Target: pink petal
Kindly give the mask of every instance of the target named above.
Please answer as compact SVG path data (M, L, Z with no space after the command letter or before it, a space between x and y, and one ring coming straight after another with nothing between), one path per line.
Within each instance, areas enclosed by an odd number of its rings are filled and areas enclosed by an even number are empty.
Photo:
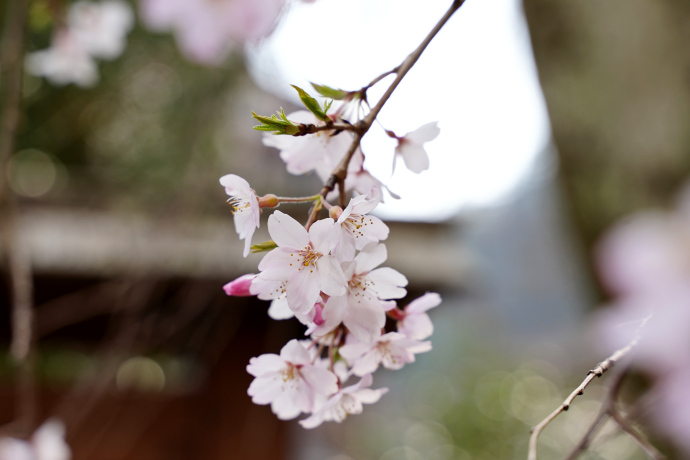
M250 362L246 369L248 373L256 377L264 376L270 374L282 371L286 365L283 359L277 355L272 353L270 354L264 354L258 357L254 357L250 359Z
M385 300L392 299L398 299L404 297L407 292L402 286L406 286L408 282L405 276L393 269L388 267L382 267L374 270L368 273L367 277L374 283L373 290L377 295L379 299Z
M400 144L396 150L396 152L402 156L406 166L409 170L415 173L420 173L429 169L429 159L427 154L423 147L420 145L409 142L405 142Z
M348 329L356 338L365 342L374 342L381 334L381 330L385 324L385 313L374 299L367 301L363 299L357 301L350 296L346 296L350 303L343 321L344 324Z
M335 226L335 221L331 218L327 218L315 222L309 229L309 239L311 242L315 251L324 255L329 254L332 249L337 245L340 239L340 228Z
M261 272L257 279L273 281L281 281L289 279L296 272L298 267L294 264L296 257L294 250L291 248L285 248L279 247L266 254L260 262L258 267Z
M408 315L411 314L416 314L425 312L432 308L438 306L441 302L441 296L437 293L427 293L422 296L414 300L408 305L405 307L405 311Z
M321 291L330 296L340 296L344 295L347 289L347 281L339 263L333 256L323 256L316 262L316 266L319 278L320 288Z
M318 271L309 266L303 268L292 276L288 281L286 292L287 294L287 301L290 308L294 312L298 314L303 314L310 311L319 298L319 294L321 290L319 283L319 276Z
M368 272L384 262L387 258L387 249L385 244L370 243L362 249L360 253L356 256L355 261L357 265L356 269L357 273L364 273Z
M295 339L292 339L282 348L280 354L280 358L285 361L294 364L309 364L310 360L309 353L299 341Z
M420 340L426 339L433 334L433 324L427 314L423 313L406 316L402 321L398 323L398 327L399 331L411 339Z
M274 242L280 247L291 248L300 250L309 245L309 236L305 228L293 218L286 214L277 210L268 218L268 230Z
M438 136L440 132L440 128L438 128L438 122L432 122L421 126L414 131L404 136L406 140L420 145L426 142L433 140Z
M336 375L329 371L328 370L309 365L310 366L304 366L300 371L305 380L314 391L327 396L337 392L338 390L337 379Z
M232 174L228 174L220 178L220 184L224 187L227 194L233 196L244 198L249 197L252 192L249 184L246 180L239 176Z

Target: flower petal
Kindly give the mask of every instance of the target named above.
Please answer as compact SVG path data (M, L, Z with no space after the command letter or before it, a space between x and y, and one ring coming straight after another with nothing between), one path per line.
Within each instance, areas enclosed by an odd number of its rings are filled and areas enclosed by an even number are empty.
M268 230L274 242L280 247L302 249L309 244L309 237L305 228L292 217L280 211L275 210L268 220Z

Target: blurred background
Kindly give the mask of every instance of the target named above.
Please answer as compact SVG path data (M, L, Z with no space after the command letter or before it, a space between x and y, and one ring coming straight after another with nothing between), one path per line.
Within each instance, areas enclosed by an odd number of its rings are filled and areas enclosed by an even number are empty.
M243 258L219 176L232 173L245 177L259 194L307 196L320 190L318 176L289 176L276 150L263 146L250 114L299 109L289 83L307 87L309 80L353 91L401 62L435 24L451 2L376 1L321 0L286 4L270 36L235 47L219 65L206 66L187 59L171 32L151 31L137 18L121 57L98 62L99 83L89 88L54 84L29 72L23 74L17 143L3 163L4 180L11 193L14 236L3 245L5 260L13 247L26 255L35 308L31 352L19 365L12 355L12 283L5 262L0 309L0 336L4 350L0 364L0 419L5 435L26 436L49 416L64 420L74 459L490 460L526 457L529 429L557 407L607 351L595 348L587 315L607 300L592 269L591 253L601 232L622 216L640 207L668 205L690 170L690 52L690 5L681 0L586 2L571 0L468 0L445 27L381 113L381 125L401 135L429 121L439 121L441 136L427 145L432 168L419 176L403 171L390 172L394 145L381 131L372 133L363 145L368 169L403 199L387 198L379 213L390 227L387 264L409 278L408 301L428 291L440 292L445 302L430 313L436 327L431 350L400 371L375 373L373 388L388 387L391 392L357 416L307 432L294 421L279 422L267 406L254 406L245 392L252 378L244 370L251 356L278 352L285 342L305 332L297 321L270 321L266 301L226 297L221 286L242 274L255 272L261 254ZM540 458L563 458L598 413L607 382L603 378L541 434ZM70 1L31 0L24 52L47 49ZM612 425L605 427L582 459L647 459L634 442ZM623 388L623 400L641 393L647 384L639 377ZM673 447L652 430L645 432L673 458ZM11 1L2 10L5 31L12 22ZM305 221L308 208L280 208ZM254 242L269 240L264 217ZM644 424L645 400L630 410ZM327 41L305 24L327 28ZM385 89L385 82L371 91L372 100ZM142 5L130 2L137 16Z

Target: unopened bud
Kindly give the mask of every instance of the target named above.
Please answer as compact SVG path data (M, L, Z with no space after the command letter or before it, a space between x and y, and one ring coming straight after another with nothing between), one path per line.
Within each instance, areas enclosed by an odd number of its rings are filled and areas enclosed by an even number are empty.
M259 198L259 206L260 208L264 208L266 207L271 208L275 207L279 205L279 201L277 196L273 194L268 194L264 196Z
M338 220L341 215L343 212L342 208L338 206L334 206L329 209L329 216L335 220Z
M322 315L323 310L323 306L321 303L317 303L316 305L315 303L315 315L313 319L313 322L318 326L322 325L325 321Z
M256 276L255 274L246 274L230 282L223 286L223 289L228 296L250 296L254 295L250 292L250 287L253 281Z

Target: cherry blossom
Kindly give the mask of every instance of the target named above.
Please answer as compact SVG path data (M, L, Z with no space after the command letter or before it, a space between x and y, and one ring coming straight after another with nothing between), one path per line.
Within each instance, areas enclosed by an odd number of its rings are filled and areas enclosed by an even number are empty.
M433 324L426 312L430 309L440 305L441 301L440 295L436 293L426 293L426 294L414 300L402 310L398 316L399 317L397 325L399 332L412 339L421 340L425 339L433 334Z
M279 211L275 211L269 218L268 223L269 234L278 247L265 255L258 267L261 272L258 277L262 280L286 282L285 291L288 306L293 312L303 314L311 310L319 299L321 291L330 296L340 296L345 293L347 281L338 262L330 253L338 242L339 234L333 219L329 218L315 222L308 231L293 218Z
M229 174L220 178L220 184L225 187L226 193L231 197L228 201L232 206L235 227L240 239L245 239L245 245L243 255L245 258L249 254L251 246L251 240L254 232L260 225L260 210L259 201L254 191L250 187L248 182L244 179L236 175Z
M50 419L44 423L36 430L28 441L21 440L13 438L0 438L0 460L71 460L71 451L64 439L65 433L65 428L63 423L56 419Z
M365 341L372 341L381 335L381 330L385 324L385 312L380 300L397 299L406 296L406 291L403 287L407 285L407 279L401 274L395 270L387 267L374 269L387 259L386 245L371 243L360 252L353 261L342 265L345 276L348 281L348 288L345 296L333 297L329 298L325 305L323 313L324 323L315 329L313 334L319 336L329 332L342 322L349 331L359 339Z
M66 25L56 30L50 48L28 54L26 60L27 71L34 75L46 77L51 83L58 85L73 83L83 87L93 86L98 80L97 65L93 58L106 59L113 59L122 53L126 44L126 36L133 24L133 14L128 4L119 0L106 0L99 3L80 1L73 3L69 10Z
M378 217L366 215L371 211L379 204L380 200L380 191L378 197L368 200L366 196L360 195L351 199L349 204L341 213L336 222L341 231L341 235L339 243L333 254L341 261L348 261L353 259L356 250L360 250L368 244L372 242L378 242L387 238L389 233L389 229ZM341 210L337 206L331 210ZM331 211L331 216L335 213Z
M253 280L256 278L256 274L246 274L230 282L223 286L225 293L229 296L237 296L242 297L256 295L250 292L250 288Z
M424 143L434 140L440 132L436 122L432 122L424 125L402 137L393 136L398 140L398 145L395 149L393 167L394 171L398 155L402 156L404 162L408 169L415 173L420 173L425 170L429 169L429 158L423 146Z
M187 58L197 63L215 66L221 64L233 48L247 41L256 40L266 36L272 31L284 6L284 0L140 0L140 11L143 22L152 29L160 31L173 30L180 48Z
M66 29L61 29L56 32L49 48L28 54L26 60L26 66L27 72L33 75L46 77L54 85L63 85L74 83L82 87L90 87L98 82L98 72L96 62L71 32Z
M299 422L304 428L311 429L316 427L326 421L333 421L340 423L350 415L360 414L363 410L363 404L372 404L377 402L384 394L388 392L388 388L381 388L374 390L369 388L373 381L371 374L365 374L358 383L345 388L332 395L315 410L311 416Z
M389 332L370 342L362 342L350 335L346 344L339 349L339 353L352 367L352 372L356 375L361 376L374 372L381 363L385 368L394 370L401 369L404 365L415 361L415 354L431 350L431 342L427 341L423 342L409 338L399 332Z
M309 413L313 410L314 400L317 394L328 396L338 391L337 377L332 372L312 364L308 350L298 340L292 339L281 349L280 356L273 354L265 354L251 359L246 371L255 377L248 389L248 393L254 403L261 405L271 404L271 409L281 420L293 419L303 412Z
M113 59L121 55L126 46L126 36L134 24L134 16L129 4L119 0L104 0L98 3L78 1L71 5L68 15L68 27L86 51L93 57L106 60Z
M262 138L264 145L279 149L281 158L286 164L287 170L290 174L301 175L314 170L323 182L327 180L331 173L347 150L353 138L346 132L333 136L328 132L318 132L313 134L298 137L282 135L265 134ZM315 117L310 111L301 110L289 114L286 118L297 123L312 124L320 126L325 124Z

